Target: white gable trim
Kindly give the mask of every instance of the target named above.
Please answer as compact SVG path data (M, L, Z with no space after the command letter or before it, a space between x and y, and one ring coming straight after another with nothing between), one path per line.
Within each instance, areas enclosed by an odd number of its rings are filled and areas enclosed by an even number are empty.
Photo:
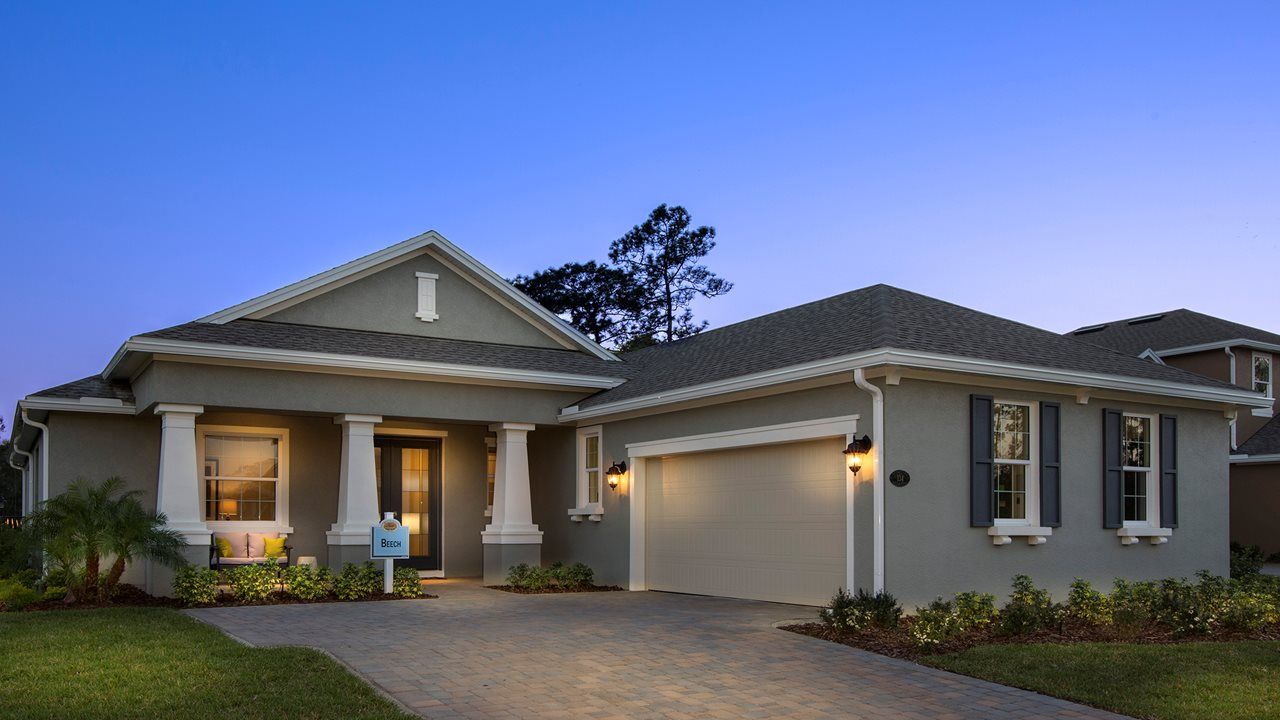
M433 230L292 284L198 319L199 322L222 324L243 318L257 319L368 276L427 250L453 270L567 348L580 349L607 360L617 360L616 356L519 291L504 279Z

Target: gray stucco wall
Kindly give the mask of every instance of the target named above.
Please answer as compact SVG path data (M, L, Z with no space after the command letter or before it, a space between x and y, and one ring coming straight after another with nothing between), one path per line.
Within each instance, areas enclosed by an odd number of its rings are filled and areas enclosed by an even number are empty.
M842 384L602 424L602 462L606 467L613 462L628 459L626 444L832 417L860 414L859 433L871 433L871 403L869 395L857 389L851 381ZM599 581L626 586L629 580L630 484L620 486L617 492L604 487L603 500L605 513L602 521L574 523L567 516L567 510L574 507L576 498L575 451L571 429L564 459L568 466L555 492L555 502L543 512L559 514L544 527L544 552L550 560L582 560L592 565ZM871 556L870 496L862 497L862 485L854 502L859 503L855 525L855 571L860 578L865 571L869 583Z
M555 424L560 408L574 404L587 393L570 391L517 388L293 371L160 361L151 363L133 383L138 407L147 407L156 402L201 404L205 406L302 413L363 413L406 418L437 418L442 420L472 422L517 422Z
M886 486L886 587L909 608L939 596L972 589L1007 595L1011 576L1023 572L1064 600L1070 581L1078 576L1109 589L1116 576L1135 580L1190 575L1201 568L1224 575L1228 568L1227 425L1221 413L1097 399L1081 406L1071 397L904 379L900 386L885 388L889 469L907 469L913 479L905 488ZM969 527L968 469L969 395L976 392L1014 400L1060 402L1062 410L1062 527L1054 530L1046 545L1033 547L1017 537L1010 546L993 546L985 528ZM1179 527L1167 544L1121 546L1115 530L1102 527L1102 414L1104 408L1177 414L1179 425Z
M528 346L558 348L563 346L429 255L422 254L374 274L269 315L267 319L283 322ZM417 272L437 273L437 320L425 322L415 317L417 309Z

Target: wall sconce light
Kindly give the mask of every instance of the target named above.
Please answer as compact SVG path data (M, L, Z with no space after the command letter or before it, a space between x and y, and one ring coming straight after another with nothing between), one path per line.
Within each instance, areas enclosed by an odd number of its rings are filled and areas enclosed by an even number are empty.
M842 452L845 455L847 467L856 475L861 468L863 456L872 449L872 440L865 435L861 438L855 437Z
M621 478L627 471L627 465L625 461L623 462L616 462L607 469L606 473L606 477L608 484L611 489L616 490L620 482Z

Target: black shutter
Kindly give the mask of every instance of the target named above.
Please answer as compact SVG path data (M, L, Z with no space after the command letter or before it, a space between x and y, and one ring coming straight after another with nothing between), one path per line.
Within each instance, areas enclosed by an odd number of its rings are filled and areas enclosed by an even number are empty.
M1177 417L1170 415L1160 415L1160 497L1160 526L1166 528L1176 528L1178 524L1177 515Z
M993 456L994 452L993 439L993 398L989 396L971 395L970 415L971 419L971 454L970 483L971 527L987 527L993 525Z
M1123 526L1122 489L1122 412L1118 410L1103 409L1103 430L1103 512L1104 528L1119 528Z
M1043 401L1040 405L1040 525L1047 527L1061 527L1061 489L1060 484L1061 462L1060 439L1060 404Z

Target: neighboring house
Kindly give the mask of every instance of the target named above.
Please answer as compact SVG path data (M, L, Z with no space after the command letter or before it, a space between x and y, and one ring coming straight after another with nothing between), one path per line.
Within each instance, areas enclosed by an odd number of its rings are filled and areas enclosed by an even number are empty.
M1230 439L1230 534L1233 541L1261 546L1267 554L1280 552L1280 415L1276 415L1276 363L1280 358L1280 335L1184 309L1149 315L1080 328L1069 334L1073 337L1165 365L1183 369L1254 391L1272 400L1267 406L1240 410L1231 421Z
M412 565L432 575L479 576L498 583L513 562L584 561L601 583L819 605L839 586L888 589L909 605L965 589L1004 592L1012 575L1026 572L1061 595L1077 575L1099 582L1227 570L1227 416L1268 405L1260 395L1230 384L891 287L868 287L617 357L587 339L439 235L430 233L187 324L130 337L98 375L31 394L19 404L15 458L37 500L61 492L76 477L122 476L187 536L192 562L205 562L212 529L288 532L294 556L316 556L334 564L368 558L369 528L383 510L397 512L412 530ZM142 568L134 580L165 593L170 577L160 568ZM843 452L865 435L870 441L865 457Z

